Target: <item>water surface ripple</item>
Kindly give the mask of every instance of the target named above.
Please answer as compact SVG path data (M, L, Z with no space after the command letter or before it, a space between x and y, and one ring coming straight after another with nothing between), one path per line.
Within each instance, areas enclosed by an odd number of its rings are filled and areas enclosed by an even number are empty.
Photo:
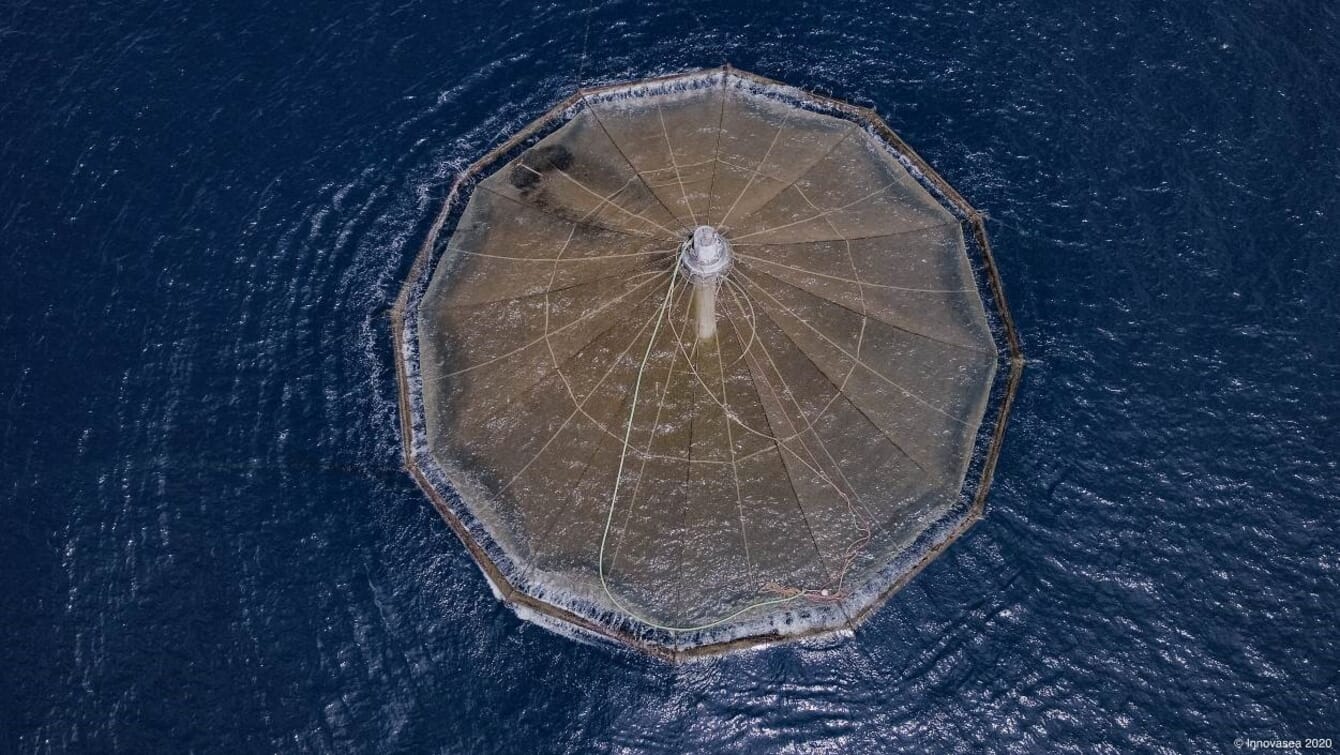
M1232 751L1235 737L1340 737L1340 521L1340 398L1337 300L1340 203L1340 10L1315 2L902 4L782 2L366 3L17 2L0 14L0 512L0 751L833 751ZM454 172L579 85L725 62L873 107L977 206L985 210L1029 363L984 521L879 612L854 640L781 647L676 668L625 652L575 643L520 621L494 599L470 559L401 468L387 310Z

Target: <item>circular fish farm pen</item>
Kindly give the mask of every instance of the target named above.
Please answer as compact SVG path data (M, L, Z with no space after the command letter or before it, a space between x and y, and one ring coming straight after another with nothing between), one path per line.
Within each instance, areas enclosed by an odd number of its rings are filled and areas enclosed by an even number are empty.
M980 215L872 112L727 67L578 91L459 174L397 298L393 317L404 455L412 475L471 553L500 598L521 616L562 632L607 638L674 660L826 633L848 633L980 518L1024 362Z

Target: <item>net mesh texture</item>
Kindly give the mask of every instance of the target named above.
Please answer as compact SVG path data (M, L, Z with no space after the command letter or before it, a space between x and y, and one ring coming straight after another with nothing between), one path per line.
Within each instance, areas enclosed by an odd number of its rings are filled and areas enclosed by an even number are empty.
M659 84L610 88L581 98L553 129L476 183L416 301L416 403L422 414L422 451L453 492L454 505L496 552L503 578L547 604L675 646L843 624L890 579L890 565L959 503L1000 358L965 244L964 225L873 132L850 120L804 107L749 78L718 70ZM712 285L716 331L704 338L694 328L694 286L679 263L682 244L701 225L713 226L731 246L732 267Z

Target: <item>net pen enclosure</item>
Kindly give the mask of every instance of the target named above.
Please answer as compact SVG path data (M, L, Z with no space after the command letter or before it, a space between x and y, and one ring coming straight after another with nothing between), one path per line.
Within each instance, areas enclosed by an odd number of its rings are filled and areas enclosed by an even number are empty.
M872 111L725 67L579 90L458 174L414 262L392 312L403 451L411 475L469 551L499 598L524 618L580 638L602 638L675 661L807 637L848 634L981 517L1024 361L981 216Z

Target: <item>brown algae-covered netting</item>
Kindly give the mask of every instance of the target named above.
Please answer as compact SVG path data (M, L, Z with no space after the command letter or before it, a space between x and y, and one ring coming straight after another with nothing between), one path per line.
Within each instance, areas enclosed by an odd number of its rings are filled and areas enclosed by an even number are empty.
M876 118L728 68L582 92L465 174L407 286L400 339L411 465L503 596L523 613L673 652L848 627L952 536L972 512L965 477L1000 441L982 429L1001 357L964 238L980 228L980 218L884 135ZM445 244L435 236L454 219L454 231Z

